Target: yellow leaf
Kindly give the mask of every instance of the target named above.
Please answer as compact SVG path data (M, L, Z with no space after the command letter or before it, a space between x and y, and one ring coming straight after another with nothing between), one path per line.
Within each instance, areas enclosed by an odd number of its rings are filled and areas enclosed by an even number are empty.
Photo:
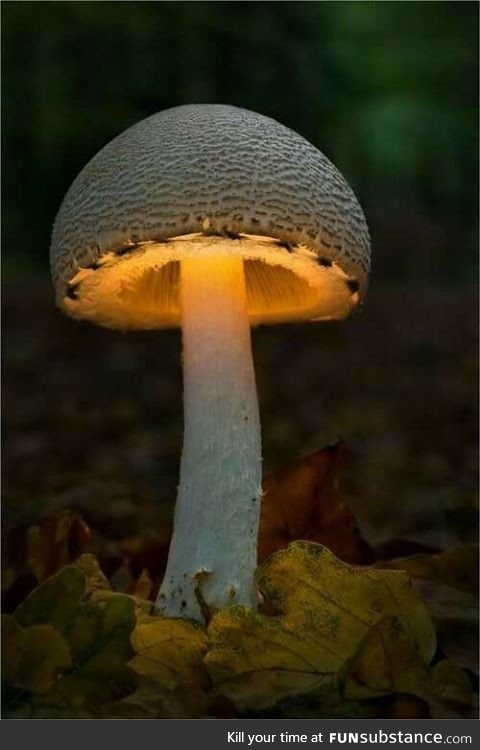
M435 650L435 635L428 612L411 587L405 573L353 567L341 562L322 546L306 542L298 542L271 556L257 571L257 583L268 602L280 614L274 617L262 615L243 607L233 607L220 611L213 617L208 629L211 648L205 659L206 666L219 691L231 698L240 709L272 706L282 698L319 689L340 681L350 660L355 656L364 638L374 625L387 616L395 617L421 654L424 664L429 662Z
M48 623L63 633L78 609L82 597L85 591L85 577L80 570L72 566L67 566L32 591L22 603L15 610L15 619L24 627L31 625Z
M413 578L412 583L429 610L436 628L439 648L443 655L460 666L478 674L478 544L470 544L451 549L435 555L419 554L378 563L383 568L390 568L404 570Z
M318 646L308 633L307 623L293 631L289 630L288 624L279 619L266 617L244 607L236 606L218 612L211 621L209 628L210 650L205 659L207 669L214 683L222 694L233 700L239 709L243 710L249 707L265 708L273 705L282 698L311 691L331 683L343 661L335 654Z
M157 683L164 689L171 690L186 684L204 682L202 659L207 647L206 633L199 625L187 620L163 618L158 616L144 616L137 624L131 636L132 645L136 653L129 663L136 673Z
M2 650L4 655L3 672L3 678L13 686L23 688L34 694L43 694L48 692L54 684L59 674L71 666L71 661L68 647L64 639L59 632L49 625L35 625L25 628L21 628L12 617L4 616L2 620Z
M74 563L74 567L80 570L83 574L85 578L85 595L89 597L98 592L111 591L110 583L102 571L94 555L86 553L80 556Z
M352 700L367 699L391 693L416 695L429 705L432 718L448 718L452 716L452 711L448 704L453 702L468 707L472 704L472 689L468 677L457 665L445 660L430 668L423 660L416 645L397 618L384 617L366 635L356 656L349 666L344 693L346 698Z
M132 634L131 641L136 654L129 662L130 667L138 674L139 689L125 700L125 704L131 707L135 705L148 713L152 712L152 705L156 706L156 717L186 718L201 714L207 700L205 690L207 677L202 660L207 648L207 640L205 630L195 623L185 620L143 615L139 620Z
M21 628L13 616L1 614L2 655L2 679L13 683L16 676L16 667L20 651L20 642L18 637L21 631Z
M349 665L344 694L349 699L366 699L390 693L411 693L423 697L426 691L425 686L429 679L428 666L422 658L416 644L399 619L391 616L386 616L377 622L366 634L355 657Z
M68 566L36 588L14 612L15 620L23 626L52 626L63 636L68 646L72 664L55 683L48 698L50 705L60 705L83 706L86 702L98 704L126 694L133 689L133 674L127 663L133 652L130 642L130 635L135 623L135 602L131 597L106 590L102 574L93 558L86 556L78 566Z

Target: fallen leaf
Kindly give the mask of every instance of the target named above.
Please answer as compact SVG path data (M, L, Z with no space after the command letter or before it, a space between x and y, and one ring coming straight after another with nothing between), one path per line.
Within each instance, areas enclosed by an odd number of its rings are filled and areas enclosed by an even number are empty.
M380 696L390 693L412 693L417 695L428 675L428 667L418 650L417 645L398 618L390 616L382 617L367 633L349 667L345 687L345 696L350 699L362 699Z
M202 659L207 649L207 637L204 629L192 621L144 615L140 617L130 639L136 655L128 663L140 678L139 689L126 699L126 703L143 707L146 712L151 711L152 700L156 705L156 709L173 718L191 718L195 715L201 715L207 704L206 688L208 679Z
M344 698L337 689L327 688L327 689L285 699L272 708L259 711L252 709L242 714L240 718L255 718L318 719L326 719L375 718L375 708L371 702L365 701L351 701Z
M472 705L473 699L473 692L470 680L465 672L456 664L449 660L442 660L431 669L432 685L432 693L437 697L444 701L457 703L468 707Z
M68 566L34 590L14 613L15 620L24 627L48 625L57 630L64 638L68 646L71 659L71 667L64 670L47 697L50 705L70 705L78 708L87 703L104 703L109 700L120 697L133 689L133 673L127 664L134 652L130 643L130 635L135 623L135 602L131 597L114 593L104 588L99 588L99 577L91 560L83 559L83 566L95 574L88 585L86 575L78 566Z
M109 582L100 567L94 555L90 554L82 554L74 563L74 567L81 571L85 578L85 587L84 596L91 597L95 595L106 591L111 592L111 587Z
M388 616L378 621L366 635L357 654L348 667L348 675L345 683L344 696L351 700L367 699L389 694L408 694L418 697L428 704L432 718L451 718L459 715L452 702L468 708L472 705L473 691L467 675L456 665L450 662L443 661L431 668L426 664L410 634L405 631L404 626L397 618Z
M101 707L101 716L97 718L116 719L152 719L177 718L168 715L159 699L154 687L146 680L144 685L137 688L134 692L122 699ZM181 718L192 718L190 717L178 717Z
M342 560L352 563L370 563L373 559L373 554L368 544L362 537L354 517L339 491L338 474L345 457L346 450L342 442L338 442L264 478L258 550L259 564L275 551L287 547L291 541L306 540L323 544Z
M429 711L428 705L424 700L412 695L397 695L390 696L390 700L385 707L380 701L370 702L370 706L374 707L375 713L374 718L403 719L428 719L431 715Z
M64 510L30 525L24 525L6 530L4 537L4 545L5 559L9 560L9 565L5 566L2 576L2 589L7 592L18 579L30 576L32 581L30 590L76 558L86 546L90 538L90 529L77 511Z
M207 648L206 630L192 621L156 616L145 616L140 619L132 633L131 640L135 655L129 662L137 674L150 679L166 690L172 690L187 684L197 685L204 684L205 680L202 658Z
M402 538L394 538L382 542L374 547L374 556L377 561L387 561L392 559L410 556L417 554L426 554L430 555L439 553L442 550L414 540Z
M84 549L90 537L90 529L78 512L66 510L29 527L27 537L27 566L34 574L40 583L77 557L80 551Z
M478 597L468 592L448 586L421 579L414 579L412 583L414 588L421 596L429 610L436 628L438 644L439 648L443 655L465 669L478 676L479 672L479 655L478 651L479 631L479 616Z
M133 596L144 600L148 600L152 596L153 588L153 583L149 575L148 570L144 569L138 578L134 583L132 592L131 592Z
M420 593L430 611L437 630L438 644L442 653L460 666L478 674L478 634L479 630L478 591L478 545L471 544L449 550L435 555L419 554L378 563L378 567L405 570L411 575L414 588Z
M15 610L15 619L24 627L40 624L50 624L62 633L67 632L70 623L79 610L81 599L85 592L85 576L80 570L73 566L67 566L35 589L29 595Z
M126 537L119 542L118 550L124 561L128 561L129 570L133 579L137 579L141 574L146 569L156 589L160 585L166 565L170 543L173 509L168 505L155 528L147 527L141 534Z
M58 675L71 666L71 661L68 647L62 635L50 625L34 625L23 629L12 616L4 615L2 619L2 652L3 656L2 673L3 679L16 688L22 688L34 694L43 694L48 692L54 685Z
M214 615L207 629L211 646L204 662L218 691L232 699L240 710L272 706L283 698L321 689L339 683L349 662L356 654L365 636L378 621L387 616L395 617L415 644L425 663L430 662L435 650L435 634L427 610L411 587L408 576L400 572L375 570L349 566L339 560L325 547L307 542L297 542L268 558L257 571L257 584L269 603L279 614L272 617L238 606L225 609Z
M478 544L471 544L455 548L436 554L417 554L391 560L378 564L383 568L399 569L408 571L413 578L419 578L437 582L466 591L476 595L479 588L479 549Z

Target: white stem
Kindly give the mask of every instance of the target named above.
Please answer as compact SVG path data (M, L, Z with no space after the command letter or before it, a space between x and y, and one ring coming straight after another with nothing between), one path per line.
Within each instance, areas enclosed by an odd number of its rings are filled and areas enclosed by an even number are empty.
M169 616L203 619L206 613L234 602L256 607L257 599L253 576L257 561L257 543L261 495L261 447L260 424L247 309L243 261L239 256L203 257L191 256L181 261L181 282L185 429L173 533L166 572L157 601L157 608Z

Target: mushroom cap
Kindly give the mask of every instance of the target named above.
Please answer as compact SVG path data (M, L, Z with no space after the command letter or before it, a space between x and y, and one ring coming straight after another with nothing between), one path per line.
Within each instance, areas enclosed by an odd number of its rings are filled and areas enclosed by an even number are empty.
M364 215L355 195L336 167L315 147L298 134L270 118L244 109L214 103L175 107L150 116L124 131L97 153L74 180L63 201L54 224L50 252L51 268L58 304L68 314L115 327L162 327L162 323L142 325L140 319L130 324L109 315L85 312L72 288L99 269L116 266L115 282L104 285L109 294L115 294L122 266L137 254L152 263L153 254L178 261L181 244L176 247L177 256L172 255L172 238L243 238L264 247L270 242L267 255L287 259L291 267L295 254L324 271L332 266L350 286L353 302L340 312L315 314L311 305L301 319L343 318L364 298L370 265L370 239Z

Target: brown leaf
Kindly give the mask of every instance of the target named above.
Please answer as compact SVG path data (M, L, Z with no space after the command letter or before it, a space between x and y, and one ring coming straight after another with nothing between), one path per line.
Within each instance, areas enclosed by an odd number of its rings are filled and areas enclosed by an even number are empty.
M134 597L145 600L148 600L152 594L153 584L151 580L149 575L148 570L144 569L138 579L133 583L133 589L131 593Z
M7 530L5 541L5 558L11 563L5 568L2 584L4 590L10 590L19 579L28 579L31 583L29 590L33 589L37 583L41 583L55 573L62 567L73 561L85 548L90 538L90 529L77 511L65 510L41 520L37 523L29 526L25 525ZM13 607L20 602L14 600ZM29 591L22 591L22 597Z
M475 595L478 593L479 579L478 573L479 569L479 545L474 543L450 549L435 555L423 554L417 554L391 560L383 564L382 567L407 570L413 578L430 580L463 590Z
M94 597L98 592L111 591L111 587L109 581L102 571L95 557L91 554L83 554L75 561L74 566L80 570L85 575L85 596L88 598Z
M395 538L382 542L374 547L375 559L379 561L387 561L396 558L401 558L418 554L426 554L430 555L440 553L440 548L429 546L413 540L401 538Z
M351 510L341 496L338 485L338 473L345 459L346 450L343 442L338 442L296 462L288 467L265 477L263 485L264 493L262 504L259 539L258 559L259 563L275 551L287 547L290 542L297 540L306 540L320 543L328 548L338 557L346 562L363 564L371 562L373 558L371 548L361 535Z
M421 596L428 608L436 627L439 648L445 657L453 661L461 667L477 675L479 671L478 648L479 623L478 598L471 593L449 586L421 579L412 581L414 587Z
M430 718L428 705L424 700L412 695L395 695L394 699L388 707L386 711L382 711L382 706L379 707L376 718L403 719L419 719Z
M134 582L146 571L151 582L150 598L154 599L159 586L163 577L169 550L171 532L170 523L165 522L165 526L153 529L149 528L142 533L135 536L127 537L119 542L119 552L124 560L128 565L128 569ZM130 580L130 592L134 584Z
M412 578L413 585L423 598L431 614L437 629L439 648L446 657L474 673L478 675L478 545L470 544L462 547L457 547L434 555L418 554L378 563L377 567L405 570Z

